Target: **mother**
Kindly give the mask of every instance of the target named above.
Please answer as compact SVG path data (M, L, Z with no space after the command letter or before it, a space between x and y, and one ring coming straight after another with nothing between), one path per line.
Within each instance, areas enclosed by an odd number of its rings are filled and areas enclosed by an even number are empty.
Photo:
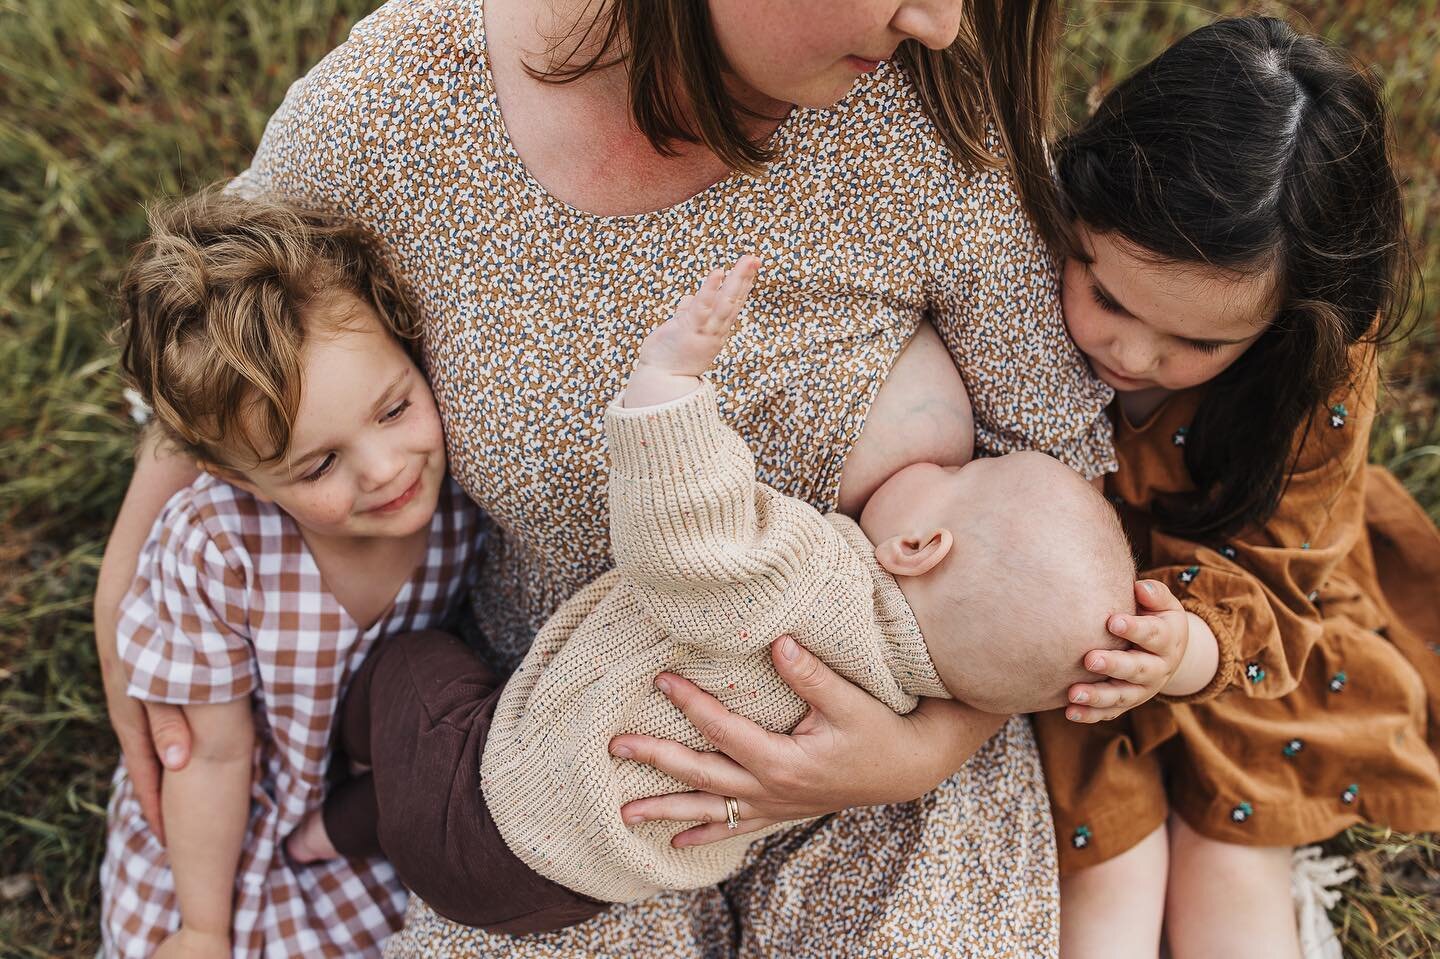
M706 268L753 251L768 265L744 323L715 372L726 414L756 451L762 479L823 509L863 501L868 480L840 472L881 380L922 315L930 314L967 381L983 453L1040 447L1092 477L1111 465L1104 391L1064 342L1052 266L1034 224L1053 224L1041 144L1051 0L662 0L391 0L289 92L241 185L278 191L358 217L379 235L425 316L424 355L446 425L453 473L497 524L473 603L491 658L513 667L544 617L608 564L600 418L643 334ZM721 888L661 896L553 934L516 939L456 926L414 900L396 954L622 955L1051 954L1056 948L1055 871L1048 808L1028 725L989 717L936 700L901 718L803 653L776 665L815 709L793 736L762 734L683 681L669 695L724 752L700 756L663 742L628 741L634 754L704 792L646 802L650 818L689 819L737 795L747 829L772 820L827 816L757 846L744 873ZM159 502L188 478L186 467L149 448L142 454L103 566L96 627L112 716L138 789L155 812L156 751L183 762L187 734L171 712L125 700L113 653L113 610Z

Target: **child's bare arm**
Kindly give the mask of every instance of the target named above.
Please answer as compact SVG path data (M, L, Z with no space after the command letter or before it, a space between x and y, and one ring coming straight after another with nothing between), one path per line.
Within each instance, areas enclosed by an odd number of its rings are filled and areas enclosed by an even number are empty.
M168 848L182 920L182 941L194 947L174 953L178 955L208 955L221 943L228 955L234 884L249 816L254 740L254 732L250 698L244 697L226 703L186 705L184 711L193 735L192 760L183 770L167 772L162 783L162 807L167 828Z

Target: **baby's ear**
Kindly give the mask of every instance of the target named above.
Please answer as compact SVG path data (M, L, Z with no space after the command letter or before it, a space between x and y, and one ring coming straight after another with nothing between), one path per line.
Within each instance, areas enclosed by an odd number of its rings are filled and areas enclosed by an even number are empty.
M947 528L936 528L918 537L894 536L877 545L875 553L877 560L883 568L894 576L916 577L926 574L942 561L949 553L953 544L953 536Z

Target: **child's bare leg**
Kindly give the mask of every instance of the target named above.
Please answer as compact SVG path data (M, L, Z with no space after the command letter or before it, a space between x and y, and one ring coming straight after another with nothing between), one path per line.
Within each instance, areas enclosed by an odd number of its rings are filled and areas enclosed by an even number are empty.
M1231 959L1299 959L1300 949L1291 892L1291 849L1287 847L1252 847L1206 839L1173 814L1170 819L1170 874L1166 910L1166 935L1172 959L1209 959L1218 955Z
M1168 853L1166 829L1163 824L1130 850L1104 862L1067 876L1061 882L1061 959L1154 959L1158 955L1164 914Z

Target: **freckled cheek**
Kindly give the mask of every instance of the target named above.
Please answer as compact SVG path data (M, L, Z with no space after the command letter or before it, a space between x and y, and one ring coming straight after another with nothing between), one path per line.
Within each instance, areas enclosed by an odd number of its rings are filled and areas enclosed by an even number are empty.
M310 526L320 528L341 525L347 520L353 511L354 499L338 491L325 491L308 498L303 506L305 523Z

